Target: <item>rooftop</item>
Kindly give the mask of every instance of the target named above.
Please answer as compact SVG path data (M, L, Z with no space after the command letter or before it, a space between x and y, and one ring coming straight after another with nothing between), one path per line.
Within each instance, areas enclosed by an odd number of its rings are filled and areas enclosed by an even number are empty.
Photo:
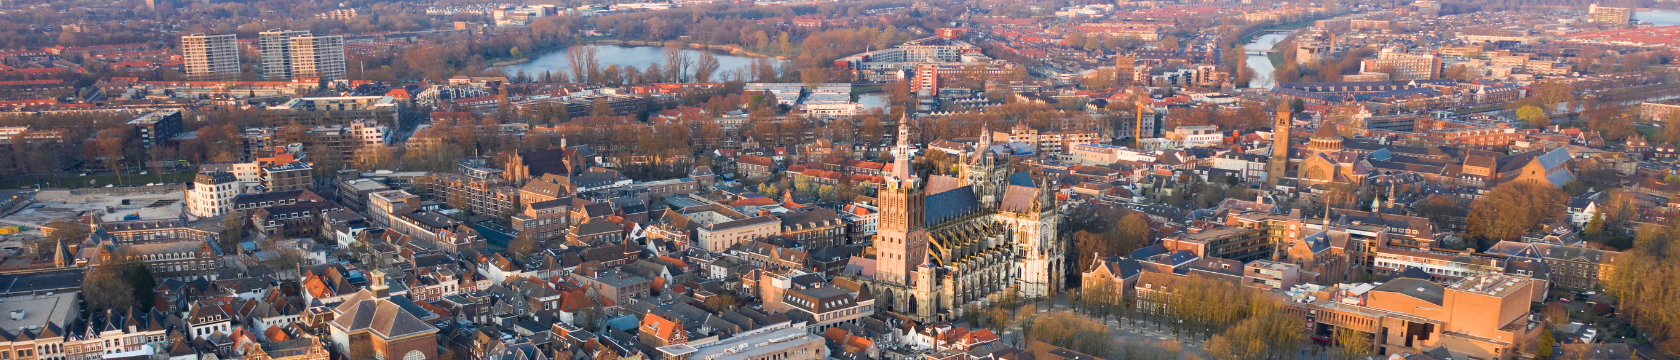
M3 304L5 313L0 315L0 327L15 333L20 328L34 327L38 329L50 322L63 326L75 318L78 311L76 292L68 292L37 296L22 296L5 298Z
M788 349L813 342L822 343L822 338L806 332L804 324L784 324L762 328L751 332L742 333L729 339L702 345L689 344L698 348L688 359L703 360L719 360L752 359L769 354L779 353Z

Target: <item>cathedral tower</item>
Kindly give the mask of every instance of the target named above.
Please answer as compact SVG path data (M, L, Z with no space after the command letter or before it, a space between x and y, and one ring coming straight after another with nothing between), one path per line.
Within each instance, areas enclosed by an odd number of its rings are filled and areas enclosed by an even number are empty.
M1272 150L1267 169L1267 186L1275 186L1286 174L1288 161L1290 130L1292 126L1291 121L1291 112L1287 103L1279 104L1274 125Z
M960 164L958 177L960 185L971 186L984 209L996 209L998 204L1002 199L1005 188L1005 183L1009 176L1010 166L1009 161L991 150L992 140L989 125L983 125L981 138L973 153L964 155Z
M888 283L904 285L910 283L908 271L927 260L927 240L925 218L925 193L924 187L911 169L912 148L909 143L908 116L900 119L897 145L894 151L893 169L879 193L880 209L877 240L875 246L877 250L877 279Z

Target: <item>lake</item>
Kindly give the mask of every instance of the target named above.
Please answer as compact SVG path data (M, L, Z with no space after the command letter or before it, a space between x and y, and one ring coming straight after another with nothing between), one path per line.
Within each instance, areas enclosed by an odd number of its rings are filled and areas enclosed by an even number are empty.
M1249 84L1249 88L1268 89L1275 87L1275 69L1270 59L1263 53L1248 53L1245 61L1248 68L1253 69L1255 74ZM1289 36L1289 33L1270 33L1257 37L1250 43L1244 45L1244 51L1260 51L1269 50Z
M1643 11L1635 12L1632 16L1633 20L1645 22L1660 26L1680 25L1680 11L1659 10L1653 11Z
M645 69L654 62L663 62L663 47L651 46L634 46L598 45L599 51L596 57L601 63L603 69L610 65L618 65L619 67L634 66L639 69ZM545 71L569 71L570 67L565 57L566 49L560 49L539 56L528 62L504 67L503 72L507 74L515 74L521 70L533 77L538 77ZM719 52L713 52L720 64L718 75L728 71L737 70L747 73L747 67L753 62L753 57L730 55ZM686 49L682 51L693 57L698 57L703 50Z

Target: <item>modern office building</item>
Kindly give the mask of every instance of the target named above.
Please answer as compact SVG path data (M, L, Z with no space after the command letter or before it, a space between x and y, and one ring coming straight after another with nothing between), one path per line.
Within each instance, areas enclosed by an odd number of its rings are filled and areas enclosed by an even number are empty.
M187 75L195 77L228 77L237 76L240 71L236 34L216 35L193 34L185 36L181 39L185 71Z

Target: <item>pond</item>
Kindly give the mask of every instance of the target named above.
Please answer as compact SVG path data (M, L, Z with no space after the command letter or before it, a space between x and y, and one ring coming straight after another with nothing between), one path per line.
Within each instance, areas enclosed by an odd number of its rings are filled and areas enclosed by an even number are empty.
M634 46L598 45L599 50L596 57L601 63L603 69L610 65L618 65L619 67L634 66L639 69L644 69L656 62L663 62L663 47L651 46ZM565 55L566 49L559 49L536 57L528 62L504 67L503 72L507 74L515 74L522 70L527 74L536 77L546 71L569 71L570 67ZM719 73L738 70L745 74L754 57L731 55L722 52L713 52L720 64ZM692 57L697 57L704 50L684 49L683 51Z

